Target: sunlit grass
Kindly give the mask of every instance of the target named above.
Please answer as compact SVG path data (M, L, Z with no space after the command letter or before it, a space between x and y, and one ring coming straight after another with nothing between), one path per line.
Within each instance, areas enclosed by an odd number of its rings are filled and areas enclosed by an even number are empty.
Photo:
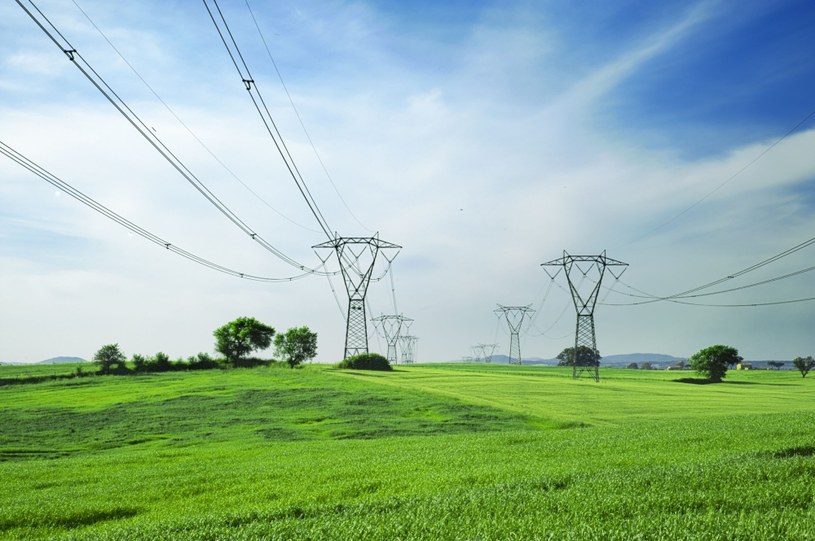
M313 366L298 371L279 367L134 376L103 376L0 387L0 537L17 539L555 539L815 539L815 408L812 382L788 372L730 373L724 385L678 384L674 373L603 370L601 383L573 379L564 369L496 366L404 366L392 373L358 373Z

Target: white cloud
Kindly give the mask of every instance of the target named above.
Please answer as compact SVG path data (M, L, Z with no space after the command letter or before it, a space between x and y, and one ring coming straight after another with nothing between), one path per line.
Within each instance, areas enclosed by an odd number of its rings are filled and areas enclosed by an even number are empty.
M703 159L688 159L670 150L657 150L601 121L610 92L664 53L683 46L716 14L704 2L672 26L663 26L610 60L575 67L575 75L549 87L547 70L564 43L545 19L486 14L464 43L440 45L452 70L443 78L399 56L401 37L365 3L332 20L338 7L315 3L289 14L283 35L270 35L282 56L304 54L322 68L315 73L307 66L282 71L309 131L341 193L361 222L404 248L393 268L399 310L415 320L420 360L445 360L468 354L474 342L508 341L492 311L496 304L538 304L549 282L539 264L568 252L600 252L631 263L625 282L658 294L671 293L730 273L807 238L811 229L790 189L815 175L810 153L815 132L796 133L700 204L700 200L774 141L773 134L759 134L751 144ZM66 197L52 198L53 189L7 161L2 161L3 284L0 303L16 308L3 314L0 323L15 339L0 344L0 360L34 360L60 354L90 355L103 343L119 341L127 353L165 350L174 357L212 349L211 330L238 315L253 315L280 329L305 323L320 333L320 359L337 360L346 330L326 279L316 277L289 284L258 284L220 275L172 255L110 223ZM293 270L266 253L221 216L177 174L99 97L68 102L56 93L46 102L22 109L0 108L4 141L126 217L187 250L257 275L288 275ZM184 88L147 78L200 138L269 204L311 231L280 217L231 178L109 53L99 69L113 70L134 108L208 186L255 229L292 256L316 264L310 246L324 240L236 80L229 77L221 52L187 63L188 36L210 36L212 29L191 20L178 41L171 35L156 35L124 19L109 35L131 45L143 38L159 68L171 70L169 82L185 81ZM735 341L747 356L789 356L814 345L804 332L784 348L769 343L775 331L789 337L772 310L730 314L673 305L598 309L598 335L602 354L649 350L682 355L716 341ZM368 234L346 210L326 179L281 90L266 76L262 88L289 146L330 224L343 235ZM552 328L543 338L533 330L523 340L523 354L553 356L571 341L574 318L567 293L554 286L535 323L538 329ZM64 240L79 236L71 261L58 263L26 244L33 231ZM393 309L389 281L371 285L370 302L374 315ZM767 297L801 296L801 283L790 281ZM791 329L813 319L798 306L789 308ZM17 89L25 74L10 70L1 78ZM50 335L43 341L32 332L35 322ZM344 304L344 288L336 278L332 283ZM268 66L253 55L259 73ZM539 98L528 89L549 88Z

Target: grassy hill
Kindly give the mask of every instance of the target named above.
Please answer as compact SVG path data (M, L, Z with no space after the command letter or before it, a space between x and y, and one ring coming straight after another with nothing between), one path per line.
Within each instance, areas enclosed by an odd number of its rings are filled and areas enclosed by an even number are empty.
M731 372L723 385L678 384L670 372L604 369L601 383L571 379L569 369L460 364L400 367L393 373L355 373L311 365L297 371L282 367L123 376L99 376L0 386L0 538L27 539L815 539L815 406L813 381L791 372Z

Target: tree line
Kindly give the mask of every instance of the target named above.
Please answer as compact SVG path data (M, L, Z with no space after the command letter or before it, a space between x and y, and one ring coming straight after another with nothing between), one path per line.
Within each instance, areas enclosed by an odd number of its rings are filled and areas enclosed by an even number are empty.
M93 361L99 365L99 372L106 374L122 374L136 372L164 372L169 371L211 369L227 366L238 367L255 366L272 362L250 356L253 352L267 349L274 343L276 358L285 362L293 369L317 355L317 333L313 332L306 326L290 328L285 333L277 334L274 328L259 321L252 317L239 317L213 331L216 352L221 354L223 358L215 358L206 353L199 353L186 359L171 360L163 351L149 357L135 353L129 361L117 344L108 344L101 347L94 355Z
M725 377L729 367L734 366L743 361L736 348L724 345L712 345L697 352L688 359L689 366L707 380L714 383L721 382ZM572 347L566 348L557 356L559 366L599 366L601 358L599 351L586 346L578 346L576 350ZM815 359L811 356L797 357L791 362L804 378L815 366ZM628 368L637 368L636 363L631 363ZM778 361L769 366L780 367ZM644 363L650 368L650 363Z

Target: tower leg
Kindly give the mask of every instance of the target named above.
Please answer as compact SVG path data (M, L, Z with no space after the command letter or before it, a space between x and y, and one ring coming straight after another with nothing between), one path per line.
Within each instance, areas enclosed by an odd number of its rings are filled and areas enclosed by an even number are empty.
M593 377L596 382L599 381L599 368L598 364L592 360L590 362L580 359L578 354L581 347L585 347L596 353L597 351L595 330L593 314L577 315L577 327L575 337L575 342L573 362L573 378L578 378L583 372L587 372Z
M349 299L345 348L345 358L362 353L368 353L367 328L364 299Z
M515 332L511 332L510 343L509 364L522 364L521 358L520 343L519 333Z

